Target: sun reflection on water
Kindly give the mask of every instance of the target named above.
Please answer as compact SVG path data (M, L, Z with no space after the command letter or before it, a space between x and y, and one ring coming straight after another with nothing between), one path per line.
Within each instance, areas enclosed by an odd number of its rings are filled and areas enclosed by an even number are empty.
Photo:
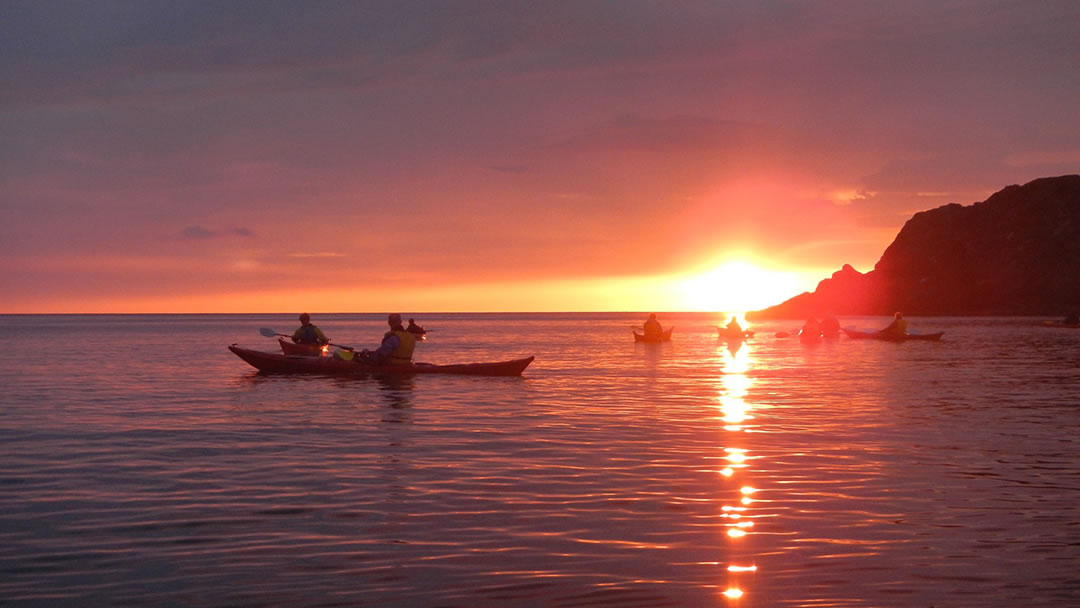
M738 499L738 505L724 504L721 509L729 545L728 581L723 596L730 600L739 600L745 593L747 573L756 573L758 567L748 556L746 537L754 525L753 516L746 511L753 501L751 497L757 490L748 477L753 456L746 443L746 433L752 430L750 423L753 419L747 399L754 382L749 373L753 364L751 349L741 344L734 348L727 346L719 348L724 363L720 383L720 390L717 399L724 436L723 459L728 465L719 472L726 483L738 483L731 487Z

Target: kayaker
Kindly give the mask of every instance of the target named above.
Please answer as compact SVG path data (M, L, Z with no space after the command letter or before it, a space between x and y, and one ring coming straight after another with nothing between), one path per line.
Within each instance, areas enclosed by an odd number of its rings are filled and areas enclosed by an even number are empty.
M324 345L329 343L330 341L321 330L310 322L310 315L306 312L299 315L299 319L301 326L295 330L292 339L294 343L316 345Z
M880 331L879 333L890 333L899 336L907 336L907 322L903 317L902 312L896 312L894 315L894 321L888 326Z
M800 332L800 337L806 339L816 339L820 338L822 331L821 326L817 319L811 316L804 324Z
M402 324L400 314L393 313L388 316L388 323L390 330L384 336L380 347L374 351L362 350L363 359L382 365L407 365L411 363L417 339L415 335L405 330Z
M840 326L838 320L830 315L824 318L821 322L821 332L824 337L829 338L834 338L838 336L840 331Z
M663 334L662 326L658 321L655 313L651 313L643 326L643 330L645 338L661 338Z
M413 318L408 319L408 325L404 330L408 332L417 335L422 335L426 334L426 330L422 327L416 324Z
M730 320L726 327L728 334L732 336L741 336L744 334L744 330L738 322L736 317L733 315Z

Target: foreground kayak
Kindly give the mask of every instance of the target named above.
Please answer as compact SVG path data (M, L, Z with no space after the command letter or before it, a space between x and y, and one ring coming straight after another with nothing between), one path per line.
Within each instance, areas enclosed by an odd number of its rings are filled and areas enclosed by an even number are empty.
M895 342L902 342L911 340L932 341L939 341L945 332L940 332L925 334L913 334L899 335L890 333L878 332L863 332L844 328L842 331L850 338L859 339L872 339Z
M526 367L535 359L531 356L526 358L508 361L442 365L424 363L396 366L387 365L383 366L345 360L332 356L317 357L300 355L286 355L266 352L243 348L233 344L228 347L231 352L261 372L268 373L303 373L333 375L400 374L445 374L487 376L520 376Z
M303 344L291 342L279 337L278 341L284 355L317 356L322 356L328 352L328 347L315 344Z
M665 341L670 341L673 327L671 327L664 331L661 336L647 336L643 334L640 334L634 331L635 342L657 343Z

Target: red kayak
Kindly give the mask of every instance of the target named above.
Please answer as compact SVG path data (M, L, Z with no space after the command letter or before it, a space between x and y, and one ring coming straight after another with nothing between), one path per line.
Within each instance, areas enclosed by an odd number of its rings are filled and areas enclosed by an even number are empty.
M313 356L321 356L329 353L328 346L313 344L305 344L295 343L279 337L278 340L283 354L288 355Z
M526 367L535 359L531 356L521 359L497 362L439 365L427 363L415 363L408 365L377 365L350 360L345 360L335 356L324 356L286 355L266 352L243 348L233 344L228 347L230 351L259 371L265 373L344 375L391 374L446 374L484 376L520 376Z
M940 332L925 334L911 334L901 335L885 332L864 332L844 328L842 331L850 338L859 339L872 339L895 342L902 342L911 340L932 341L939 341L945 332Z
M643 334L640 334L634 331L635 342L657 343L665 341L670 341L673 327L671 327L664 331L661 336L647 336Z

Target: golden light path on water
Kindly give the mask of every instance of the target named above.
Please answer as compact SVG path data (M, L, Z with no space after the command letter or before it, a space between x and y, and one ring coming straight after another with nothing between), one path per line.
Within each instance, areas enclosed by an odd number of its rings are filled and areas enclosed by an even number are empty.
M751 540L747 537L753 527L752 497L756 490L750 480L750 462L752 458L745 435L753 430L751 408L746 399L754 380L748 374L754 361L749 348L745 348L741 341L718 345L723 362L719 393L717 397L719 412L717 419L722 425L724 468L719 471L729 498L722 507L728 545L727 579L722 595L733 604L740 604L749 587L748 577L757 572L757 566L748 549Z

